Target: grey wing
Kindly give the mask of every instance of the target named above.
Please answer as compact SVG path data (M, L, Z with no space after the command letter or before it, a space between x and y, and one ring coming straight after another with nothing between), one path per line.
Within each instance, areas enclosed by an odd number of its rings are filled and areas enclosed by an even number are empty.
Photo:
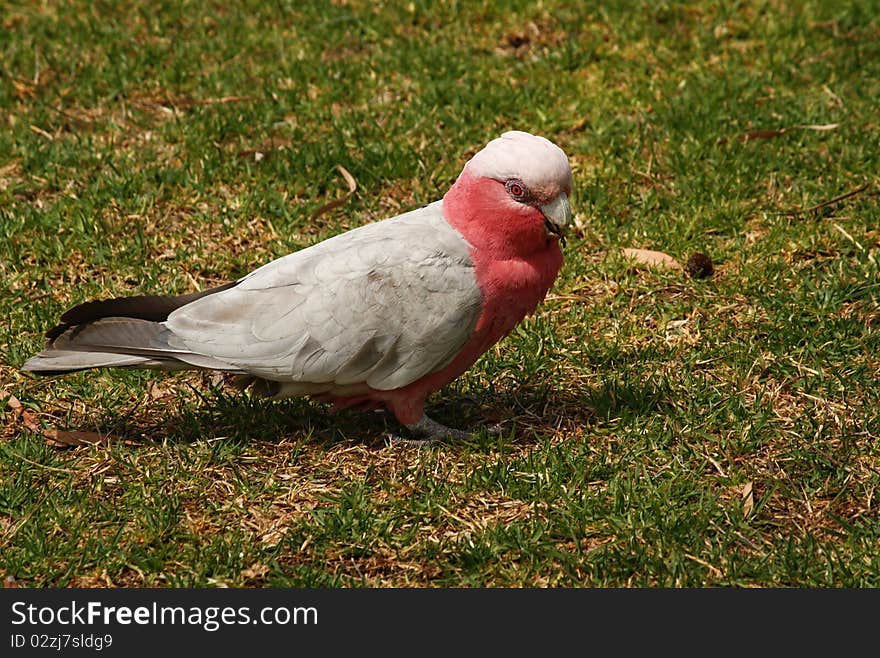
M266 379L341 387L364 384L379 390L397 389L449 364L471 336L481 309L482 297L476 282L467 242L442 219L439 204L352 231L266 265L240 281L236 287L198 300L173 312L165 324L172 334L170 345L236 366L240 370Z

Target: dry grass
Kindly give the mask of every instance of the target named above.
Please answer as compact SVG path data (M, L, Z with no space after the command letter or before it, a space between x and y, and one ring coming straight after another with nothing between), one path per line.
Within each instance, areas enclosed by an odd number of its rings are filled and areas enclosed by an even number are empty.
M8 320L0 339L0 576L30 586L440 587L503 586L877 586L877 490L880 478L878 225L879 27L873 12L826 2L643 7L450 3L396 8L358 2L149 10L136 1L116 8L52 2L11 8L2 19L0 107L0 306ZM433 413L450 424L478 428L501 420L505 434L435 451L406 449L386 442L391 426L380 415L332 414L322 405L298 401L270 404L231 394L212 376L101 372L37 381L17 370L61 311L83 299L140 292L188 291L232 280L261 263L339 232L435 200L485 140L510 127L547 134L569 153L576 181L575 214L563 275L538 312L433 401ZM705 280L625 259L623 248L660 250L682 266L695 251L711 256L715 273ZM340 166L358 182L352 196Z

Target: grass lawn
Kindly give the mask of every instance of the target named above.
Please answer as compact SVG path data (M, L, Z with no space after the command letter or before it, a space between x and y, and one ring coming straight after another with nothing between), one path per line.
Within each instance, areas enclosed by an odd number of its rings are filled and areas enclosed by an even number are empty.
M0 2L0 421L0 575L9 585L58 586L718 586L879 587L880 576L880 2L719 2L408 2L164 2ZM475 150L511 127L545 135L567 151L574 169L574 219L561 276L540 310L429 403L429 413L449 425L474 428L502 420L505 433L459 445L417 450L387 443L387 422L378 414L332 413L305 399L271 403L236 394L210 374L99 371L43 380L19 371L63 310L86 299L150 292L187 292L232 280L273 258L441 197ZM647 266L622 255L623 248L659 250L683 265L697 251L712 258L714 275L697 278L678 268ZM340 165L354 177L358 190L348 199Z

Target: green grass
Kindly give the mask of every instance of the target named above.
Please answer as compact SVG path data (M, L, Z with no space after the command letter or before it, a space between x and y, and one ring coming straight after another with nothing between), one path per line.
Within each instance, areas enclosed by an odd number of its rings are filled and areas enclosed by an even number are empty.
M3 399L14 394L32 422L8 405L0 411L0 576L27 586L725 586L880 587L880 385L880 19L880 2L865 2L634 3L414 2L378 8L372 2L132 2L0 3L0 341ZM18 371L62 311L85 299L142 292L184 292L230 280L277 256L440 197L475 150L510 127L547 135L566 150L574 167L576 228L569 239L563 273L540 310L431 403L437 419L467 428L502 419L506 434L446 448L421 450L386 445L384 421L372 415L339 414L303 400L268 403L233 394L206 375L100 371L44 381ZM619 254L625 247L661 250L683 263L694 251L709 254L717 271L709 280L636 266ZM110 444L58 449L34 426L112 435ZM345 205L310 220L316 210L347 192L337 165L353 173L359 190Z

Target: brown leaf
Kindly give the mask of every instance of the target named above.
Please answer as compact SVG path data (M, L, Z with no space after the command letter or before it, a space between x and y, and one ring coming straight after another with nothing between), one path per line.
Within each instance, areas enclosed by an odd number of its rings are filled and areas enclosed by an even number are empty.
M0 388L0 397L7 397L6 405L11 409L14 418L19 417L28 429L36 433L43 433L43 428L31 412L24 408L22 404L14 395L10 394L4 390Z
M6 576L3 580L3 589L10 588L16 588L18 587L16 579L12 574Z
M645 266L668 270L676 270L681 269L681 265L672 257L662 252L644 249L624 248L622 252L624 256L633 260L637 263Z
M21 410L21 418L25 426L30 430L36 433L43 433L43 428L41 424L36 420L32 413L26 410Z
M353 176L346 168L341 165L338 165L337 168L345 179L349 189L349 195L354 193L357 189L357 185L356 181Z
M94 432L63 430L42 426L31 412L24 408L19 399L0 388L0 398L7 397L6 405L11 408L14 417L19 417L26 428L35 433L40 434L51 444L57 447L70 447L102 443L106 443L111 437L107 435Z
M87 445L106 443L110 437L109 435L93 432L65 430L59 430L51 428L46 428L42 433L49 442L59 447L73 447Z
M16 414L20 412L22 408L21 402L13 395L9 393L3 389L0 389L0 397L6 397L6 405L10 407L14 411L12 412Z
M751 131L742 137L742 141L750 141L760 139L771 139L785 134L786 129L767 130L757 130Z
M163 388L154 382L149 385L148 390L148 395L153 401L165 399L165 398L174 397L174 394Z
M357 189L357 183L353 176L346 168L341 165L337 165L337 169L341 173L347 184L348 188L348 193L341 197L322 206L312 213L310 220L314 220L321 215L345 204L353 195Z

